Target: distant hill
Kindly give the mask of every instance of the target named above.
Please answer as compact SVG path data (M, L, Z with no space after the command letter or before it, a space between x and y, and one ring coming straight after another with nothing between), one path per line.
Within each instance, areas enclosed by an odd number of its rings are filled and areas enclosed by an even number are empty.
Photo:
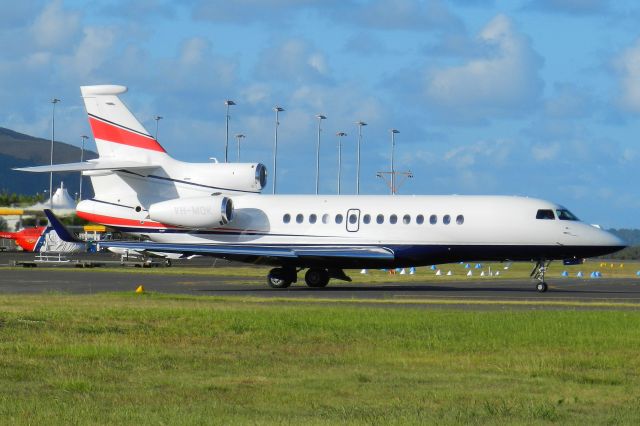
M22 194L33 194L40 193L49 187L49 175L45 173L30 173L13 171L12 168L18 167L49 164L51 141L31 136L0 127L0 191ZM76 162L80 160L81 148L57 141L54 144L54 163L63 163ZM68 189L69 194L73 195L79 190L79 173L54 173L54 188L58 187L62 180ZM83 184L83 198L91 197L93 193L89 179L84 177ZM97 158L97 153L85 149L85 159Z
M640 229L610 229L609 232L610 232L626 241L630 246L640 246Z

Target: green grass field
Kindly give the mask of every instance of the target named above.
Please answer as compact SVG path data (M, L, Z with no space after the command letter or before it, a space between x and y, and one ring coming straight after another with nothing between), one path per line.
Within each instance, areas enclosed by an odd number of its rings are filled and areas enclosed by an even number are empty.
M477 311L359 306L344 304L250 302L229 298L118 294L78 296L53 294L34 296L0 295L0 422L4 424L402 424L496 424L640 424L640 311L505 310Z

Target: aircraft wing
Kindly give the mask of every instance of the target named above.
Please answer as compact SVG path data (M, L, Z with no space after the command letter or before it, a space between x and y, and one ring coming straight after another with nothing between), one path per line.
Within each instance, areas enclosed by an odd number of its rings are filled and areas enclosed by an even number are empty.
M174 253L180 253L184 255L202 255L242 261L252 257L258 257L288 259L334 259L339 258L389 260L394 260L394 252L387 248L372 246L277 246L246 244L184 244L126 241L104 241L99 243L102 247L116 247L139 251Z
M196 255L209 256L241 261L253 260L260 258L291 260L300 259L329 260L334 259L377 260L394 261L394 253L390 248L375 246L341 245L337 246L315 246L239 244L190 244L162 243L143 241L100 241L99 246L104 247L109 247L133 250L140 252L173 253L180 254L186 257ZM57 231L63 241L77 241L73 235L69 232L50 210L44 209L52 227Z
M111 170L129 170L154 169L158 167L158 166L146 163L132 161L114 160L102 160L99 159L82 162L71 163L37 166L16 168L12 169L18 171L42 173L47 172L61 172Z

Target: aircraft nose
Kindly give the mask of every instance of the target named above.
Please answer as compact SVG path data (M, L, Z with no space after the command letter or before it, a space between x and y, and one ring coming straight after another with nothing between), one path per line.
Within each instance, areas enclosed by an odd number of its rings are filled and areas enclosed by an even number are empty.
M619 249L623 249L628 245L626 241L615 235L607 231L599 230L599 235L600 245L607 246L615 247Z

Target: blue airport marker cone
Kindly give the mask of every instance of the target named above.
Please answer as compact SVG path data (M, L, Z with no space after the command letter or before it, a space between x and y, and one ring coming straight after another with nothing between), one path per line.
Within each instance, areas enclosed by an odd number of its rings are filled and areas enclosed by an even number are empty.
M470 268L470 264L466 263L468 264L465 264L465 269L469 269Z
M576 275L577 278L583 278L583 274L582 271L579 271Z
M639 277L640 277L640 271L637 271L636 275Z
M567 271L563 271L561 275L563 277L568 277L569 275Z
M476 264L475 267L475 269L481 269L482 267L482 265L480 264Z
M429 268L434 271L438 269L437 268L436 265L433 265Z
M594 279L592 278L597 278L597 276L595 272L591 272L590 277L590 278Z
M410 275L414 275L416 272L416 268L414 267L410 267L409 272Z

